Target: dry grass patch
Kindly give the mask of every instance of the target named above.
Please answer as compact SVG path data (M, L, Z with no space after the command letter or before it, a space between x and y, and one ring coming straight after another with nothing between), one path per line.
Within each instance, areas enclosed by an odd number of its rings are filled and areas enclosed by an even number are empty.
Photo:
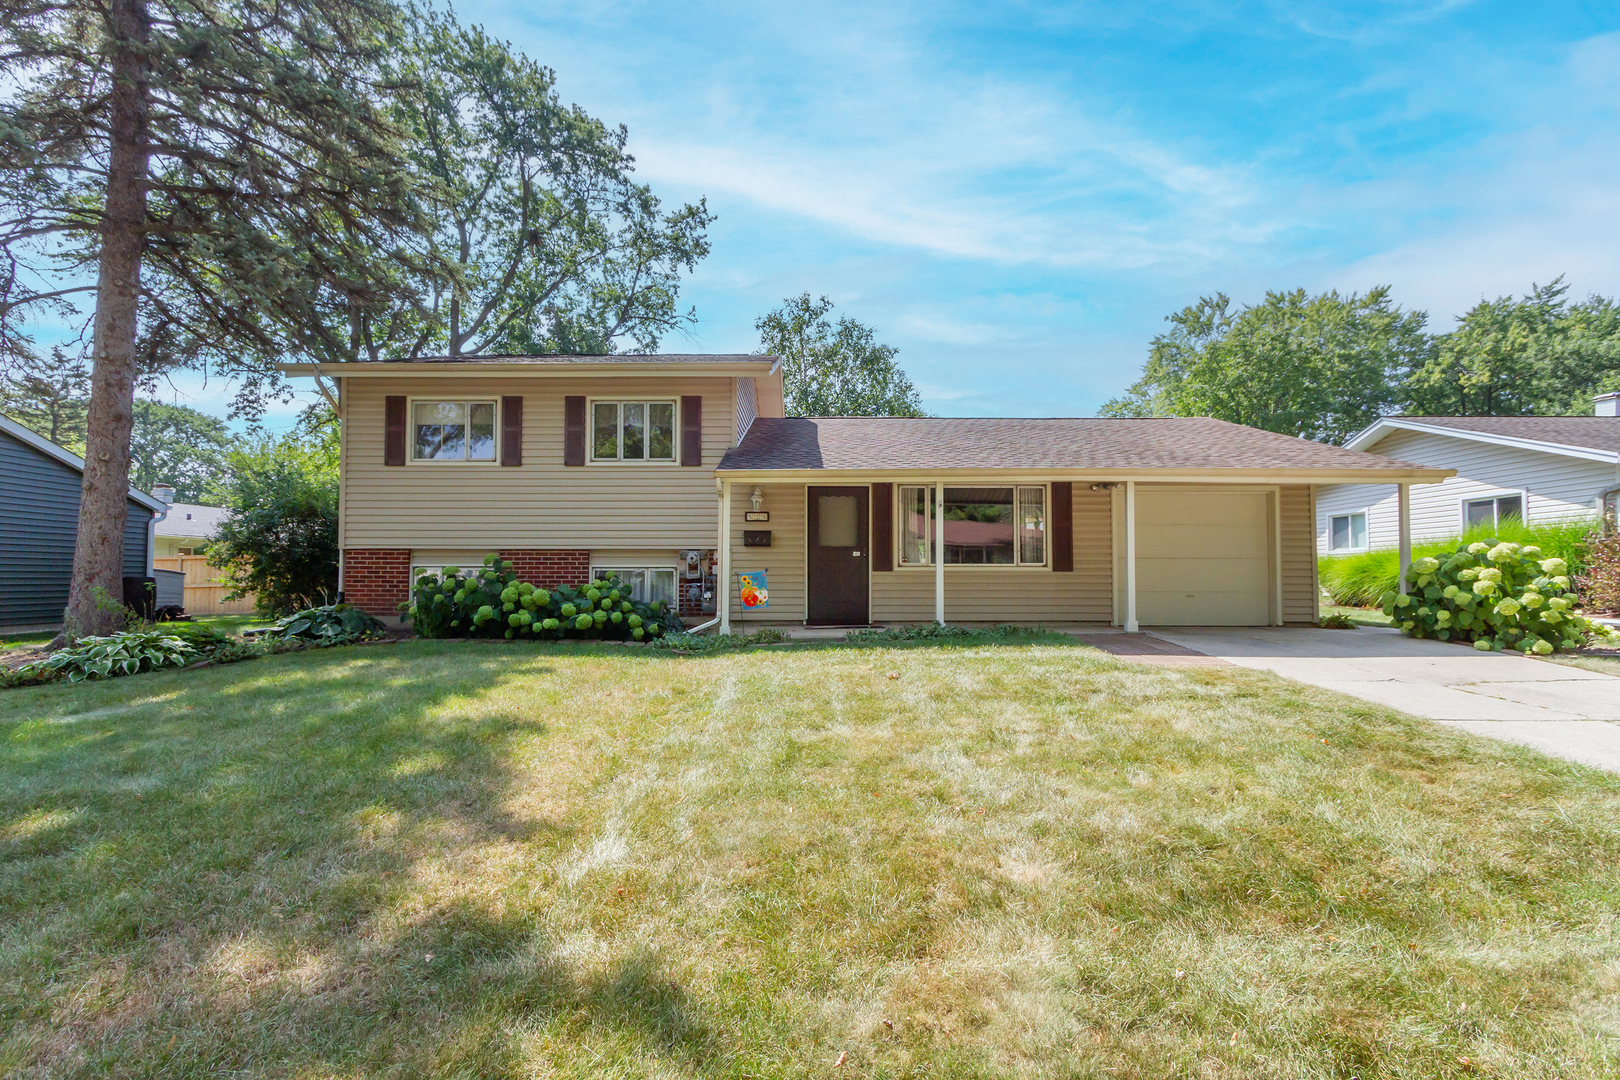
M1620 780L1249 671L1136 667L1078 647L795 649L680 659L636 649L428 643L277 656L237 667L7 693L0 742L0 1072L24 1076L827 1076L920 1076L1605 1077L1620 1069L1620 944L1615 935Z

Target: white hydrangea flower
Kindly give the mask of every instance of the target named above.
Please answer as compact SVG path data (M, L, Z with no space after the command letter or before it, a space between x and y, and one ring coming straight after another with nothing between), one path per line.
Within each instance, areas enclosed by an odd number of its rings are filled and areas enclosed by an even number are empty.
M1554 585L1560 589L1566 591L1570 590L1570 582L1568 576L1560 575L1551 579Z
M1519 599L1523 606L1527 609L1533 610L1539 608L1545 601L1542 595L1534 591L1526 591Z
M1539 558L1542 552L1539 547L1532 545L1525 545L1520 552L1521 556L1534 559Z
M1520 545L1509 542L1503 542L1488 550L1487 555L1493 562L1500 562L1515 557L1519 553Z
M1488 639L1482 639L1475 642L1474 645L1475 649L1481 651L1491 651L1491 641Z
M1449 622L1452 617L1452 612L1448 609L1440 609L1437 613L1436 617L1438 622L1443 625Z
M1534 645L1533 650L1536 654L1545 656L1551 654L1554 650L1553 645L1549 642L1538 639Z
M1568 598L1555 596L1548 599L1547 605L1550 609L1560 611L1565 610L1571 607L1572 603Z
M1568 568L1566 561L1560 558L1554 558L1542 560L1539 564L1541 570L1545 573L1551 575L1562 575L1566 573Z
M1468 546L1467 551L1471 554L1477 555L1489 550L1490 545L1480 542L1476 542Z
M1408 594L1400 594L1395 599L1394 603L1396 607L1408 607L1412 602L1412 597Z
M1437 559L1430 557L1424 557L1416 560L1411 564L1411 569L1418 574L1431 574L1439 569L1440 564Z
M1464 581L1473 581L1479 576L1479 570L1474 568L1470 568L1459 571L1458 576L1459 580Z
M1472 590L1475 595L1482 596L1488 596L1494 593L1497 589L1497 584L1488 580L1480 580L1473 583Z
M1521 608L1520 602L1511 597L1505 597L1497 603L1493 609L1496 613L1506 616L1511 616L1516 614Z
M1453 584L1446 586L1442 593L1443 597L1450 600L1455 600L1460 591L1457 585Z

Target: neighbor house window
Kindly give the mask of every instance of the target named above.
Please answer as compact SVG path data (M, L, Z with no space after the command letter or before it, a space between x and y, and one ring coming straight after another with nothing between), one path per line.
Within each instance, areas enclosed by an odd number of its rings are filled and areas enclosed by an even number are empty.
M670 401L595 401L592 406L592 458L597 461L630 460L675 461L675 404Z
M1367 527L1365 511L1349 514L1335 515L1330 518L1329 543L1329 551L1354 550L1365 550L1367 546Z
M1515 494L1476 500L1470 500L1465 503L1465 528L1483 527L1488 528L1497 528L1509 518L1516 518L1522 521L1524 517L1523 495Z
M1046 564L1046 489L1042 486L944 488L944 563L958 565L1017 565L1040 566ZM938 520L931 487L900 487L900 564L905 565L931 565L935 555L934 539Z
M413 405L413 456L415 460L494 461L496 457L496 407L494 401L416 401Z
M445 581L445 564L413 565L411 572L411 583L413 588L418 580L425 575L431 574ZM470 565L448 564L457 570L456 578L469 578L482 568L480 563L475 562Z
M661 601L673 608L676 600L675 585L676 572L673 568L653 567L592 567L592 579L597 581L613 577L631 588L630 600L642 603Z

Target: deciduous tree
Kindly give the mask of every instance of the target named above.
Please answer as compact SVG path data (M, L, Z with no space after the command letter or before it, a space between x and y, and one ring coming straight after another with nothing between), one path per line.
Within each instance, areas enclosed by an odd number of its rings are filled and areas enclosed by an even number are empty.
M338 580L337 460L335 443L312 441L296 433L280 437L263 437L232 454L224 502L228 512L208 550L209 564L223 570L235 596L252 593L264 614L284 614L336 600Z
M761 335L761 351L783 358L785 410L791 416L924 416L917 390L896 362L897 348L876 342L874 330L849 317L841 317L835 325L827 317L834 303L825 296L814 300L808 293L786 299L782 306L757 319L755 326Z
M1106 403L1102 416L1205 415L1305 438L1339 443L1396 406L1400 379L1427 359L1431 346L1424 312L1406 312L1391 302L1387 286L1361 294L1308 296L1304 290L1268 293L1262 303L1234 310L1229 297L1219 293L1168 317L1172 330L1153 339L1144 373L1125 396Z

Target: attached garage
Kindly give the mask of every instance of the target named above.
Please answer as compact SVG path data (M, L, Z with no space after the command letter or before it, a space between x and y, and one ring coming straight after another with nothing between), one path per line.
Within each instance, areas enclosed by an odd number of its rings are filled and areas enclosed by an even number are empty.
M1139 624L1146 626L1237 626L1270 625L1274 620L1276 583L1273 494L1266 489L1138 486L1136 522Z

